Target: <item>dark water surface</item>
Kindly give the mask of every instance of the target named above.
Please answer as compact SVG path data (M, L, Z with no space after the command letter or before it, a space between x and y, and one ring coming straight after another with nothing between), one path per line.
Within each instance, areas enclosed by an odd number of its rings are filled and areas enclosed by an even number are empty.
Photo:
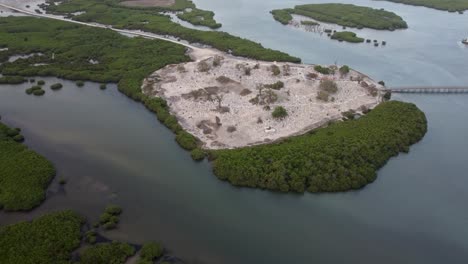
M107 203L117 203L125 209L119 229L105 234L113 238L139 243L154 239L160 240L178 256L192 263L370 263L465 263L468 258L468 190L468 148L467 133L468 95L403 95L394 98L415 103L427 114L430 129L423 140L411 148L410 153L393 158L380 172L376 181L359 191L333 194L281 194L249 189L238 189L215 178L208 163L196 163L175 143L172 133L162 126L143 106L128 99L110 85L106 91L99 90L98 84L88 83L80 89L71 82L61 81L65 84L62 90L54 92L49 89L44 97L27 96L23 91L31 85L0 86L0 114L4 123L22 128L28 145L54 162L59 174L69 180L62 190L54 180L46 202L30 214L0 212L0 224L7 224L55 210L72 208L87 216L93 223ZM410 27L407 31L386 32L387 47L375 49L364 44L356 46L331 41L316 34L288 28L274 22L265 10L293 6L301 1L230 1L196 0L201 8L214 10L227 31L262 42L267 46L281 49L303 58L305 62L332 63L337 59L392 85L450 84L463 86L468 80L468 49L455 43L468 31L468 16L382 2L351 1L398 12L407 20ZM47 86L58 81L54 78L45 78Z

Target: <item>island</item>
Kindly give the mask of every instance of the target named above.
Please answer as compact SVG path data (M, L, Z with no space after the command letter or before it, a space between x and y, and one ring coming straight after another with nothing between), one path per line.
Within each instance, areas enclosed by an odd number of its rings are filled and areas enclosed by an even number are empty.
M451 1L445 0L384 0L387 1L405 4L409 5L420 6L446 11L463 13L463 11L468 10L468 0L449 0Z
M314 4L298 5L293 8L281 9L270 11L274 18L276 20L283 24L289 24L293 19L293 14L302 16L323 22L337 24L345 27L364 28L369 28L381 30L387 30L404 29L408 27L406 22L399 16L392 12L386 11L382 9L375 9L368 7L358 6L351 4L328 3L326 4Z

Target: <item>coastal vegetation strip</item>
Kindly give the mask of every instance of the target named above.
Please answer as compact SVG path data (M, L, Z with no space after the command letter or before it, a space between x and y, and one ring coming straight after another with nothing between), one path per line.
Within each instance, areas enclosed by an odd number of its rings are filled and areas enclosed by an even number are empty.
M204 31L192 29L184 27L179 24L172 21L169 16L158 13L153 10L137 9L133 9L116 5L114 0L97 1L87 0L62 1L48 0L49 5L45 7L48 12L60 15L69 15L77 12L81 12L79 15L73 16L73 19L84 22L95 22L108 25L112 25L114 28L134 30L141 30L157 34L174 36L193 43L199 43L209 45L219 50L232 53L233 55L245 57L253 59L269 61L277 61L300 62L299 58L293 57L285 53L263 47L261 44L220 31ZM57 6L53 2L61 2Z
M418 6L422 6L435 9L447 11L451 12L455 12L457 11L462 12L466 10L468 10L468 0L385 0L387 1L404 4Z
M214 29L218 28L222 26L221 24L216 22L214 18L214 12L200 9L199 10L196 6L192 1L186 0L119 0L114 0L118 5L136 9L152 9L156 11L178 11L177 17L194 25L199 25L208 27Z
M31 222L22 222L8 226L0 227L0 258L2 263L69 263L72 251L79 247L81 234L80 229L84 220L78 215L71 211L63 211L61 212L51 213L36 219Z
M1 73L5 75L20 76L53 76L73 80L78 80L77 85L83 80L87 80L105 83L112 82L117 82L119 91L135 100L143 102L148 109L156 113L158 119L175 133L177 142L186 149L191 150L197 146L197 139L181 128L176 118L170 113L166 102L160 98L151 98L143 94L141 90L143 79L155 71L169 64L174 64L189 61L189 57L185 55L185 47L164 41L139 38L129 38L108 30L77 25L65 22L27 17L12 17L8 18L0 18L0 46L4 46L9 48L7 52L11 55L18 54L28 54L39 50L44 56L35 56L10 62L4 62L0 67ZM97 64L89 63L90 59L100 62ZM36 63L42 63L42 66L32 66Z
M394 101L390 101L381 104L368 114L356 120L334 123L325 128L319 129L304 135L286 139L279 143L235 149L210 151L210 157L213 161L214 172L217 177L234 185L266 189L284 192L334 192L360 188L376 179L376 171L384 165L391 157L396 155L400 152L409 152L409 146L420 140L426 132L427 128L425 115L413 104Z
M48 160L21 143L24 139L19 129L14 129L7 126L0 122L0 208L10 211L29 210L39 205L45 198L45 191L55 174L55 170L52 164Z
M392 12L386 11L382 9L375 9L368 7L358 6L351 4L328 3L326 4L315 4L299 5L292 8L271 11L275 19L283 24L288 24L292 19L291 14L302 15L319 21L337 24L343 26L361 28L369 28L383 30L391 30L407 28L406 22L399 16Z

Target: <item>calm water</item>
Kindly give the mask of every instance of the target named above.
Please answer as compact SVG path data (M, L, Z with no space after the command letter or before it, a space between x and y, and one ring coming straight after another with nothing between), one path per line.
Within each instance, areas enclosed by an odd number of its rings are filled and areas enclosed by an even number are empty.
M105 91L100 91L97 84L88 83L81 89L70 82L64 81L64 88L56 93L48 90L44 97L27 96L24 91L30 85L0 86L0 115L7 124L23 128L27 144L53 161L60 175L69 180L63 190L54 181L49 192L49 199L31 214L13 213L0 213L0 224L12 223L20 219L28 219L47 211L74 208L94 222L106 203L118 203L125 209L119 229L106 234L112 238L138 242L155 239L160 240L176 254L191 263L397 263L466 263L468 256L468 213L466 209L468 176L468 143L465 139L467 132L468 95L405 95L396 99L414 102L425 112L429 121L429 132L421 142L413 146L410 152L393 159L380 171L376 182L359 191L334 194L280 194L256 190L235 188L214 178L208 163L196 163L174 142L172 133L158 123L155 117L141 106L120 94L111 86ZM301 57L307 62L332 63L337 60L350 65L392 85L450 84L465 85L468 79L467 49L455 43L468 32L467 16L380 2L354 1L398 12L407 20L411 30L382 33L389 44L384 48L334 42L315 34L285 27L273 21L268 13L260 13L274 8L287 7L300 3L276 0L265 3L258 0L224 2L200 0L196 3L202 8L214 10L227 31L262 42L269 47L281 49ZM46 78L47 86L58 81L53 78Z

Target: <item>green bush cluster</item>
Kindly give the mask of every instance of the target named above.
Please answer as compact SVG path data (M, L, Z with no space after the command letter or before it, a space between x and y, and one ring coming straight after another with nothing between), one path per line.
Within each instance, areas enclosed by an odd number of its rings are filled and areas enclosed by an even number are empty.
M272 89L279 90L283 88L284 88L284 82L280 81L276 81L278 82L272 84L268 84L264 85L264 87Z
M39 80L37 83L37 85L41 85L39 86L45 85L45 81L43 80Z
M327 75L328 75L333 73L332 69L331 69L328 67L324 67L320 65L316 65L315 67L314 65L314 70L322 74Z
M110 264L108 263L117 264L124 264L128 258L135 254L135 249L127 243L115 242L109 243L101 243L91 246L87 248L81 253L80 258L80 264Z
M80 244L80 229L84 221L80 216L71 211L61 211L42 216L30 222L22 222L7 226L0 227L0 263L69 263L72 251L76 249Z
M154 263L152 262L163 255L163 247L159 243L153 242L148 242L143 245L141 250L140 253L140 260L148 261L150 263Z
M422 6L423 6L440 10L443 10L451 12L462 11L468 10L468 1L466 0L387 0L387 1L405 4L409 5Z
M100 84L100 86L99 86L101 90L103 90L107 89L107 85L105 84Z
M286 192L328 192L343 191L360 188L376 179L376 171L384 165L391 157L403 152L409 151L409 146L419 141L427 131L427 124L425 116L414 104L395 101L390 101L382 103L366 115L356 120L334 123L325 128L321 128L304 135L286 139L279 143L227 150L217 150L210 153L213 160L213 169L216 176L237 186L242 186Z
M25 139L19 134L19 130L10 128L0 122L0 208L10 211L29 210L39 205L45 198L45 191L55 174L55 170L52 164L46 159L17 141L21 141Z
M92 230L90 230L86 232L84 236L85 241L90 244L95 244L97 239L97 235L96 231Z
M85 12L72 18L84 22L96 22L104 24L111 25L115 28L126 29L137 29L163 35L171 35L188 41L194 43L202 43L208 45L225 52L230 52L234 55L255 59L269 61L279 61L300 62L299 58L293 57L285 53L270 49L264 48L261 44L220 31L205 31L192 29L184 27L179 24L172 21L169 16L160 14L153 10L143 9L135 9L123 7L116 5L114 0L96 1L87 0L60 1L61 5L49 5L47 8L48 12L62 15L66 15L80 11Z
M20 84L26 82L28 80L21 76L3 76L1 77L0 78L0 84Z
M284 21L288 18L287 15L296 14L312 18L316 20L329 23L333 23L344 26L349 27L364 28L362 27L384 30L394 30L408 27L406 22L399 16L392 12L386 11L382 9L375 9L368 7L358 6L350 4L330 3L324 4L317 4L297 5L292 9L274 10L276 14L281 14L280 19ZM273 17L275 15L272 10Z
M331 35L331 39L334 39L340 41L344 41L352 43L360 43L364 42L364 38L361 38L356 35L356 33L348 31L343 31L341 32L335 32Z
M338 91L338 86L336 82L332 80L322 80L319 85L319 88L324 91L330 94L335 93Z
M42 87L40 86L32 86L32 87L25 90L26 94L33 94L34 91L42 90Z
M339 71L341 75L345 75L349 73L350 71L350 67L346 65L343 65L343 66L339 68Z
M205 151L200 148L196 148L191 151L191 155L192 159L196 161L200 161L204 159L206 155Z
M64 86L60 83L56 83L54 84L53 84L49 87L53 90L58 90L62 88Z
M275 107L273 112L272 113L272 117L276 119L283 119L288 116L288 114L285 108L281 106L276 106L278 107Z
M105 230L110 230L116 228L119 221L120 221L119 217L122 212L122 210L119 206L115 205L109 205L105 210L103 214L101 214L100 219L100 223Z

